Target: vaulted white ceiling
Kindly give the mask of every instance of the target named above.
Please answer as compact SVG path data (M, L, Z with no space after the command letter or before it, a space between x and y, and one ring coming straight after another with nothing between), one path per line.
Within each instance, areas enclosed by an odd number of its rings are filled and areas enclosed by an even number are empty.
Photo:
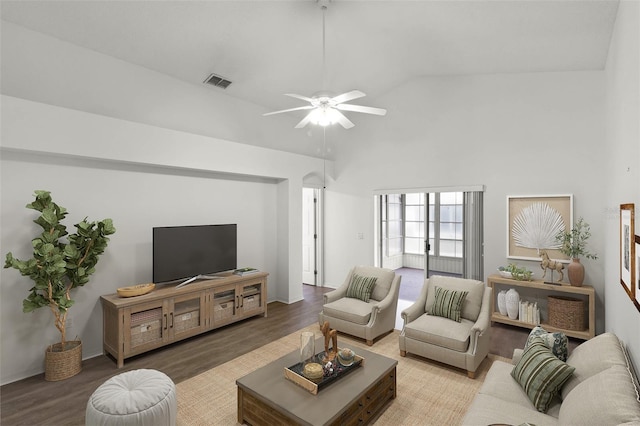
M322 89L338 93L354 89L362 90L368 96L353 103L382 107L377 98L411 80L425 76L587 70L600 70L604 68L618 4L618 0L402 1L364 1L334 0L326 3L326 87L322 88L322 12L316 0L246 1L3 1L1 5L2 19L74 44L121 59L202 87L215 93L221 89L204 86L202 82L212 72L231 80L232 84L224 93L273 110L301 106L301 102L285 97L284 93L312 94ZM293 128L303 113L291 113L285 122ZM346 113L358 127L360 113Z

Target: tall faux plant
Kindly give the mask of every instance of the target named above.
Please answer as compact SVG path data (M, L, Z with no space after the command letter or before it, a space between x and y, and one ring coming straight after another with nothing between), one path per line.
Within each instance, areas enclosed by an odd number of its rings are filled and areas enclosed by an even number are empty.
M30 277L36 283L29 291L29 295L23 302L23 312L31 312L40 307L50 307L55 319L55 327L61 332L61 342L63 350L66 339L66 322L69 308L75 303L70 294L72 289L86 285L94 271L99 257L105 250L110 239L106 236L116 233L111 218L89 223L86 218L74 226L78 229L76 233L68 235L66 228L61 222L67 215L66 209L53 202L49 191L35 191L35 201L25 207L41 212L40 216L34 220L44 231L32 240L33 258L26 260L15 259L10 251L6 256L5 268L11 267L19 270L21 275ZM62 238L67 236L66 241Z

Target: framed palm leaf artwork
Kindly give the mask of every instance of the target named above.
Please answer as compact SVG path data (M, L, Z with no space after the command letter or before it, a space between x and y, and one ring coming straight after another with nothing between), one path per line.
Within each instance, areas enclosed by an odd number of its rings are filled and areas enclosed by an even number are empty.
M573 227L573 194L563 194L561 195L535 195L507 196L507 258L537 261L541 260L540 251L545 250L550 258L568 262L568 257L560 252L561 243L556 238L558 234Z

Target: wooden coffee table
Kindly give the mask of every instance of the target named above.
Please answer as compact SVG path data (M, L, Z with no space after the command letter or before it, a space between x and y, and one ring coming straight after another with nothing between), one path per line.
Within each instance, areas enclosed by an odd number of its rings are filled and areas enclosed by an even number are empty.
M365 359L364 364L343 377L328 385L314 395L284 377L284 368L289 367L299 362L299 351L297 350L260 368L236 381L237 387L238 423L247 423L255 426L262 425L351 425L371 423L386 409L392 399L396 398L396 371L397 361L363 349L358 349L357 353ZM319 339L315 347L323 347Z

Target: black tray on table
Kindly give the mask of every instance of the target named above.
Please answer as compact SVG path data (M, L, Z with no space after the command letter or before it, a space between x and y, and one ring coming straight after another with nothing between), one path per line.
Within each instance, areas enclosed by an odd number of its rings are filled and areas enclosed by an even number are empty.
M292 381L315 395L320 390L337 380L345 376L352 371L363 365L364 359L356 354L353 363L348 366L344 366L337 361L337 355L333 363L334 371L330 374L325 376L320 380L316 382L309 380L302 374L303 366L301 362L295 364L289 367L286 367L284 372L286 378ZM323 351L315 355L316 362L324 366L322 360L326 354Z

